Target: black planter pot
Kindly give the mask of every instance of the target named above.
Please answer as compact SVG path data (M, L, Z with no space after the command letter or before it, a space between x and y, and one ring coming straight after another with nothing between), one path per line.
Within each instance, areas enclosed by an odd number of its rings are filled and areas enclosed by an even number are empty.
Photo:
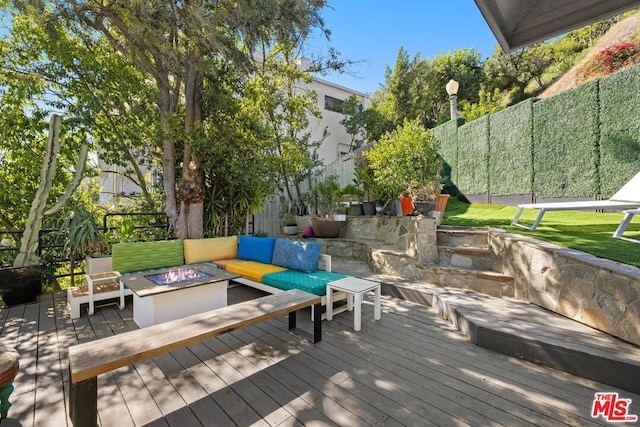
M363 206L364 215L376 215L375 203L373 202L365 202L364 201Z
M0 268L0 295L7 306L23 304L37 301L37 297L41 294L42 288L42 265L33 265L25 267L14 267Z
M349 215L358 216L364 215L363 204L359 203L355 203L350 206Z
M437 202L427 201L415 201L413 202L415 211L418 213L426 216L429 212L435 209L436 203Z

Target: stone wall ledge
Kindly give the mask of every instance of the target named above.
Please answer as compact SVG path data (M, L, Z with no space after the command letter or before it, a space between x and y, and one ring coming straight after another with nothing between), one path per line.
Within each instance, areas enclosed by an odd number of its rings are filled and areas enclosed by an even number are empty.
M617 262L600 258L577 250L561 247L551 243L539 241L525 236L510 234L503 231L491 230L489 234L489 246L492 252L492 269L514 277L515 298L535 304L559 314L634 344L640 346L640 268Z
M525 236L507 233L504 229L490 229L489 233L492 234L500 235L502 239L529 245L533 248L545 251L546 253L559 256L605 270L625 275L640 280L640 268L626 264L611 260L600 258L588 253L573 249L559 246L552 243L538 240Z

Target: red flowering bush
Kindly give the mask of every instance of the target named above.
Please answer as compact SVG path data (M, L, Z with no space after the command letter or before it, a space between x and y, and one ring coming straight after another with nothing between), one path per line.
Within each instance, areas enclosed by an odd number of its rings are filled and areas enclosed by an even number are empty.
M597 77L610 74L620 69L634 64L640 62L640 46L630 42L624 42L600 51L590 62L585 69L584 74L584 78Z

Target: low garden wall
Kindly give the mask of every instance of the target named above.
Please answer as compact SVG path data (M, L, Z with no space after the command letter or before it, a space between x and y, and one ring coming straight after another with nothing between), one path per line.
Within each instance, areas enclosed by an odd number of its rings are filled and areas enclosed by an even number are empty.
M517 299L530 302L577 321L640 346L640 268L602 259L580 251L562 248L552 244L496 230L489 232L489 244L493 257L492 261L494 271L500 271L514 278Z
M387 216L349 216L341 229L339 238L328 238L320 239L323 246L323 252L336 257L359 259L368 263L376 273L396 275L407 278L416 278L418 266L429 263L436 263L438 259L436 221L429 217L417 217L407 216L403 217ZM297 223L305 225L311 224L310 217L304 217Z

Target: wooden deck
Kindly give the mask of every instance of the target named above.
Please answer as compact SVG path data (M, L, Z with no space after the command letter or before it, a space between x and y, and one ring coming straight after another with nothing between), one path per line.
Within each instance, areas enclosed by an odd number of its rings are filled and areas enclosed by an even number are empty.
M426 307L406 300L383 296L382 319L374 322L371 297L363 307L362 332L353 332L353 313L338 314L332 322L323 321L323 340L315 345L287 331L287 317L279 318L156 358L98 377L98 407L101 426L244 426L335 425L350 426L373 425L439 425L504 426L607 425L602 418L592 419L590 415L595 392L619 391L621 397L633 399L629 413L640 415L640 396L481 348L469 342L448 323ZM70 321L64 293L42 295L40 303L0 310L0 328L2 340L16 347L21 355L21 366L8 418L1 426L69 426L67 355L69 346L138 328L132 321L131 299L123 312L112 306L97 309L95 315ZM239 285L229 289L229 304L264 295L259 291Z

